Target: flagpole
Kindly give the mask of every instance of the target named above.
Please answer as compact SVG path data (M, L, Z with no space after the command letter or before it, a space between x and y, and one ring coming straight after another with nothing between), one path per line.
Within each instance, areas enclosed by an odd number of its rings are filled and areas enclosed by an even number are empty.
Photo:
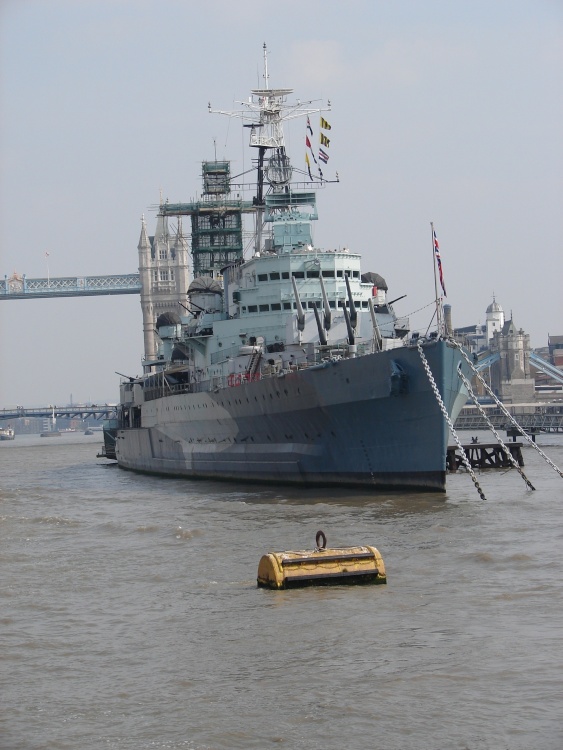
M440 335L442 331L441 314L439 300L437 279L436 264L436 255L434 235L434 226L433 222L430 222L431 230L432 258L433 257L434 282L435 288L435 295L436 313L438 334Z

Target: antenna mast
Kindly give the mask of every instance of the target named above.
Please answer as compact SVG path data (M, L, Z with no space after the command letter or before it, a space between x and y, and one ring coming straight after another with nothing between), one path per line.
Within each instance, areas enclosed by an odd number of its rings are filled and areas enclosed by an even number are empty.
M267 63L267 47L265 42L263 43L264 65L264 73L265 89L268 90L269 88L269 79Z

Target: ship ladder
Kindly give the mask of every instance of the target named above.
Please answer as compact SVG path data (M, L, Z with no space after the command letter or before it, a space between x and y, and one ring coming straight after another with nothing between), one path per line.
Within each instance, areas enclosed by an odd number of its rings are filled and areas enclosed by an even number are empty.
M246 379L250 380L254 379L254 375L256 374L262 355L261 351L255 351L252 355L249 363L246 369Z
M418 338L417 346L422 362L432 389L445 419L460 451L461 458L482 500L487 500L472 469L471 465L459 438L454 428L453 424L442 399L429 365L422 348L422 342Z
M477 370L459 343L450 339L451 344L458 349L479 381L480 381L488 395L493 399L495 403L509 420L515 428L524 438L563 479L563 473L539 447L529 436L525 431L509 412L504 405L498 398Z

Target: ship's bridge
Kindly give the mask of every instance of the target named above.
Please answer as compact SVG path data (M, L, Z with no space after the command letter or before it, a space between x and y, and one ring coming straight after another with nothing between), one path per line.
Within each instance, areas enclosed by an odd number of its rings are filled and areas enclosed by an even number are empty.
M316 201L316 194L312 192L301 192L282 191L269 193L265 198L265 212L264 219L265 223L272 223L272 237L266 239L266 250L273 250L278 253L286 253L296 250L301 250L313 244L311 221L316 220L318 216Z
M248 315L294 311L297 307L293 286L292 276L295 280L301 302L305 310L323 306L323 285L329 306L332 310L349 305L346 281L348 276L354 304L358 310L369 309L369 297L376 296L376 304L385 304L385 289L375 290L371 282L362 282L360 268L361 256L344 250L331 252L317 251L266 254L251 260L242 267L228 268L225 273L225 287L230 315L243 317Z

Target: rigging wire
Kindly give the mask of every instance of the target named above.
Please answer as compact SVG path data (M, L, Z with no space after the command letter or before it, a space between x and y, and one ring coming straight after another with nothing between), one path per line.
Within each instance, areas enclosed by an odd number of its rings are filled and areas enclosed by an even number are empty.
M535 490L535 488L528 479L508 448L507 447L500 436L496 431L493 425L487 416L471 386L469 381L461 371L461 362L458 368L458 374L473 401L481 415L483 417L496 438L507 458L523 479L530 490Z
M422 342L419 338L417 342L417 347L430 384L443 415L447 423L459 449L462 460L482 500L487 500L474 473L468 458L462 445L458 435L455 431L454 426L448 413L440 394L428 362L424 354L422 346Z
M529 436L521 426L510 413L492 390L488 384L474 366L461 345L453 339L450 339L452 345L459 349L460 352L474 373L485 389L488 394L494 401L504 414L523 437L544 459L563 479L563 473L539 447Z

